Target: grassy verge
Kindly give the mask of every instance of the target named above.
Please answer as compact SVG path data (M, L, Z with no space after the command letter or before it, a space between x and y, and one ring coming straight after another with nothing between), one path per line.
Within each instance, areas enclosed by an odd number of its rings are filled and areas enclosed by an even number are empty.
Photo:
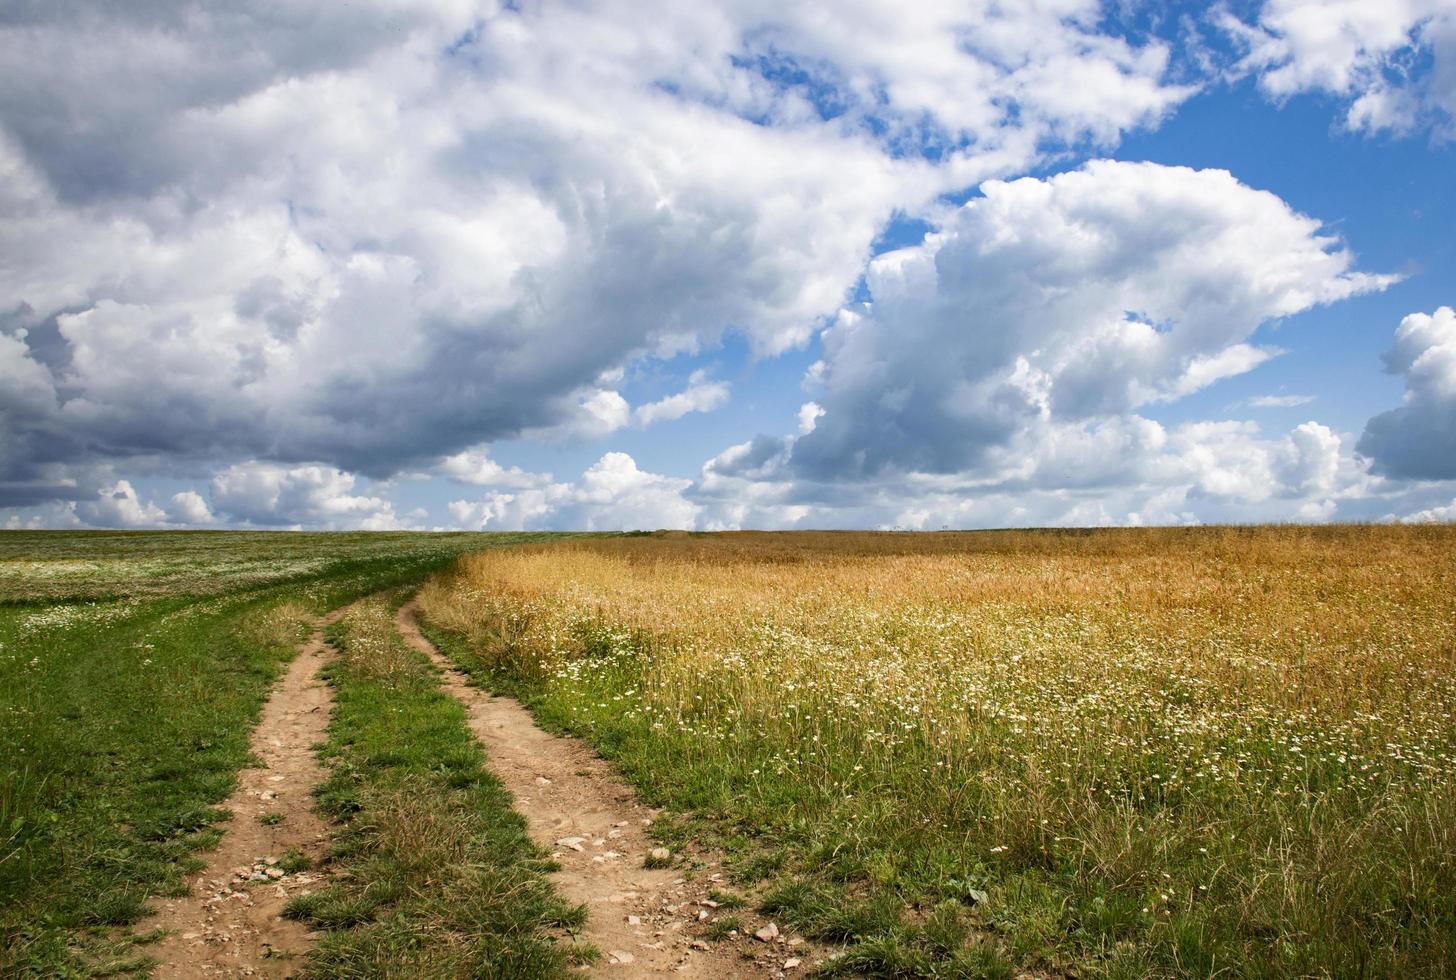
M495 543L496 537L463 535L113 534L6 534L0 534L0 786L0 974L44 976L98 975L145 971L146 957L124 927L141 921L149 896L182 893L187 873L201 866L194 852L215 842L220 809L248 755L249 735L267 692L316 615L381 588L418 581L469 548Z
M486 690L520 699L547 730L582 738L613 762L649 804L668 808L655 822L653 833L678 852L690 841L723 851L735 885L754 893L753 904L763 913L816 941L846 948L816 973L820 976L881 976L1007 980L1018 975L1015 952L993 935L994 921L984 909L989 868L947 867L943 856L928 852L922 828L906 825L898 833L867 839L864 828L824 809L816 790L781 777L771 788L747 778L748 760L763 762L761 748L739 744L716 758L706 757L691 731L665 731L642 710L638 696L652 672L645 649L613 665L597 664L566 688L531 670L518 670L510 639L489 622L469 631L442 628L422 618L421 628L442 652ZM906 865L873 867L874 858L900 854ZM1038 940L1046 941L1045 927L1033 922ZM1032 904L1048 897L1045 891L1028 896Z
M590 957L590 949L556 942L554 931L579 927L585 911L557 899L544 875L551 865L529 838L504 789L484 768L484 753L467 728L464 707L440 688L428 660L405 646L393 628L391 597L378 595L354 605L330 632L340 656L327 672L337 699L325 758L333 771L320 793L321 807L344 825L331 856L331 886L292 902L288 913L328 931L304 965L305 974L320 977L553 977L565 974L568 961Z
M1451 977L1456 943L1456 618L1452 528L1267 529L983 535L749 535L623 539L474 556L426 587L420 602L437 644L489 688L521 697L545 724L583 737L614 761L651 801L688 815L673 833L714 836L761 908L812 937L848 944L829 971L905 976L1067 975L1109 977Z

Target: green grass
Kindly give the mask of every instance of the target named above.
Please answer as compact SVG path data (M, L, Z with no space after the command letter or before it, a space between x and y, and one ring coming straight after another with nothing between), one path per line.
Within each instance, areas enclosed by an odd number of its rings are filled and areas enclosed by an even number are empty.
M441 688L427 659L406 647L393 629L393 606L386 597L374 597L355 605L330 633L341 654L327 674L336 691L336 709L325 754L332 773L319 793L322 809L344 825L330 859L331 883L326 889L292 902L288 913L329 932L303 964L305 975L321 977L555 977L566 973L569 962L592 958L591 949L557 941L560 931L578 928L586 912L557 898L544 875L552 865L530 839L509 795L485 769L483 751L467 727L464 708Z
M221 803L234 786L236 770L248 763L249 735L267 692L315 615L379 589L418 581L465 550L511 538L497 535L232 533L0 533L0 975L69 976L143 971L146 957L125 927L139 922L150 897L183 893L187 874L201 866L194 852L215 842Z

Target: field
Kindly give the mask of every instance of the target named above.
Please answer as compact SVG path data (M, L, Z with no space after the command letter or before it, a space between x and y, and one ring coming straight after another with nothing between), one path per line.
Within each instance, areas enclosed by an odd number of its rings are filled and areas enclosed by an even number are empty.
M248 737L265 695L316 614L388 587L417 583L463 552L510 538L465 534L29 533L0 533L0 973L47 976L144 970L147 951L126 928L140 921L148 898L186 890L185 875L201 866L194 853L217 840L218 803L225 799L247 757Z
M665 837L715 842L754 904L813 938L847 945L824 972L914 976L1452 976L1456 965L1456 527L1434 526L926 534L656 535L555 543L470 555L425 587L419 601L435 640L482 684L523 698L543 722L586 739L617 764L646 797L683 815Z
M223 808L244 769L263 704L309 661L286 667L323 612L342 610L327 630L328 732L296 743L323 764L305 787L330 832L317 855L287 853L280 864L321 878L278 913L316 932L296 962L255 962L257 976L548 977L694 962L697 976L1102 977L1449 977L1456 965L1456 526L938 533L779 533L589 535L154 533L8 533L0 541L0 976L147 975L164 951L146 909L186 892L229 826ZM437 653L395 615L413 595L426 635L480 687L520 699L540 726L581 741L507 743L480 726L483 697L430 665ZM635 906L621 906L622 881L642 882ZM570 754L544 779L532 759ZM771 921L781 937L754 938Z

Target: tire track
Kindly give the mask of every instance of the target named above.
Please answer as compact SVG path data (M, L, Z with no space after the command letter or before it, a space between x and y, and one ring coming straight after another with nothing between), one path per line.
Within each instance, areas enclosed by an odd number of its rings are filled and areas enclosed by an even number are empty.
M526 819L530 833L562 866L552 879L563 898L587 906L589 917L582 936L603 953L591 972L634 977L676 976L714 980L785 975L811 966L809 948L798 939L771 929L762 942L743 933L711 944L700 935L718 914L708 890L727 883L715 859L707 857L703 871L688 882L677 870L644 868L644 860L655 845L647 831L657 812L644 805L610 765L579 740L550 734L537 727L530 713L512 698L496 697L474 687L421 633L413 600L399 609L395 623L409 646L427 655L441 669L443 686L466 706L471 729L486 749L488 767L514 797L515 809ZM758 921L743 928L752 931L764 924ZM738 913L746 923L753 917Z
M321 618L271 693L252 736L251 750L264 764L240 771L237 787L224 805L232 814L218 847L207 855L208 866L193 879L190 896L161 900L147 927L166 929L166 935L149 951L158 961L152 976L159 978L216 977L292 977L313 938L308 925L281 917L288 899L312 891L321 877L315 872L288 873L277 864L287 851L298 851L316 864L329 842L329 827L313 810L312 791L326 776L313 747L325 739L333 698L332 689L317 676L333 655L324 640L323 628L343 615L342 607Z

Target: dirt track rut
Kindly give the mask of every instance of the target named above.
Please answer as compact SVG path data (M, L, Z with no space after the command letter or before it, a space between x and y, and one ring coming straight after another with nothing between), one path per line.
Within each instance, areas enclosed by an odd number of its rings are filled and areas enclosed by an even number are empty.
M679 870L644 868L644 859L655 845L647 831L657 812L643 805L611 766L580 741L547 733L536 726L530 713L513 699L493 696L471 685L420 632L414 602L401 607L395 621L403 638L441 667L445 688L467 707L471 727L486 749L488 766L509 791L537 844L550 849L562 868L552 878L562 897L587 906L589 917L583 936L604 954L591 972L632 977L671 976L724 980L729 978L779 976L801 972L811 963L807 948L787 933L764 943L747 936L709 943L701 935L720 911L707 904L709 888L724 887L724 876L712 858L688 881ZM749 932L765 924L739 911Z
M321 619L271 694L252 737L251 750L264 765L241 770L237 788L224 805L231 813L218 848L206 855L208 866L193 879L190 896L161 900L144 928L163 928L168 934L148 951L159 960L152 976L159 978L226 977L290 977L298 970L300 956L311 944L310 930L302 923L282 918L283 907L292 896L317 888L318 874L308 871L288 874L271 864L292 848L316 862L322 856L329 834L328 826L313 810L312 790L326 775L312 748L324 739L332 702L332 690L317 675L331 656L322 629L344 613L340 609Z

